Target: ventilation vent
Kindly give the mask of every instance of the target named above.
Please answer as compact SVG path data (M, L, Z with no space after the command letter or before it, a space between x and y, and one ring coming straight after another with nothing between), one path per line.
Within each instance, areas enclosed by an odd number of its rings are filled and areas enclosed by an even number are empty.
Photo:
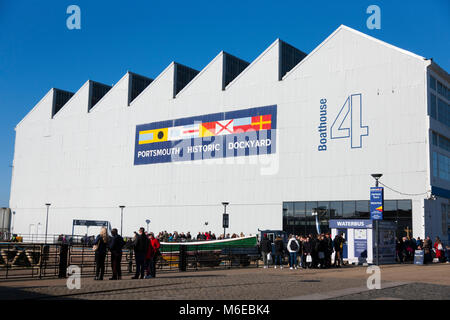
M129 86L128 105L129 105L153 80L149 78L129 72Z
M107 85L92 81L90 81L89 86L89 96L88 113L96 104L112 87Z
M61 109L74 94L74 93L58 89L53 89L53 93L52 114L52 118L54 117L56 113L60 111Z
M224 90L226 86L236 78L250 63L247 62L231 55L226 53L224 53L223 61L224 65L223 70L223 75L222 90Z
M199 72L199 71L177 63L175 63L175 69L174 90L174 97L196 76Z
M289 72L293 68L302 60L307 56L307 54L292 46L280 40L280 44L279 48L280 52L279 80L282 80L285 74Z

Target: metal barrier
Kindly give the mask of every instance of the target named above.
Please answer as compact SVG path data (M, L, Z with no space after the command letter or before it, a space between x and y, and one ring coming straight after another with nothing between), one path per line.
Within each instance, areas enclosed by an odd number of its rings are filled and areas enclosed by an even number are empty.
M34 243L0 242L0 280L11 279L46 278L67 277L67 267L74 265L79 267L82 276L94 276L96 267L95 258L95 253L90 245L53 243L53 244ZM166 272L189 271L212 268L217 269L223 268L228 269L236 267L258 267L260 256L257 246L253 248L230 248L210 250L195 250L165 251L157 259L156 266L157 272ZM122 277L134 275L135 269L134 250L128 246L123 249L121 264ZM110 259L110 254L107 254L105 262L105 277L112 274Z

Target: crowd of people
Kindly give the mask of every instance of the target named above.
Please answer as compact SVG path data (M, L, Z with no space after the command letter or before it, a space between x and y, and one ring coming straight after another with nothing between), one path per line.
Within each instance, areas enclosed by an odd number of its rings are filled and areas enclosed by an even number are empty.
M156 236L160 241L167 242L176 242L199 241L220 240L234 238L245 237L245 234L241 232L239 235L235 233L231 234L227 233L224 237L224 234L220 234L218 237L210 231L204 232L199 232L194 238L189 231L185 234L184 232L179 233L175 230L173 233L169 233L166 231L162 231Z
M121 265L123 247L129 242L131 248L133 247L136 266L136 271L132 279L147 279L156 277L156 260L160 254L159 250L160 246L159 240L155 237L153 233L147 233L142 226L135 234L133 238L126 242L118 233L117 229L111 229L111 236L109 236L106 228L102 228L99 234L93 242L93 249L95 252L96 274L94 280L103 280L105 269L105 261L108 250L111 255L111 260L112 276L109 280L119 280L122 278Z
M428 235L424 241L419 237L416 239L413 237L406 236L408 237L397 238L396 243L396 248L397 262L401 263L406 262L410 262L414 261L414 255L416 250L424 250L424 263L429 263L433 262L433 256L440 262L450 262L450 253L449 246L445 247L439 237L436 237L434 244Z
M86 237L81 241L87 245L92 245L95 252L96 270L95 280L103 280L106 256L109 250L111 257L112 276L109 280L119 280L122 276L121 267L122 249L126 246L134 251L136 271L132 279L147 279L156 277L156 261L161 254L159 250L161 242L173 242L206 241L232 238L245 237L244 233L236 234L222 234L217 237L213 232L199 232L194 238L190 233L178 232L169 233L165 231L159 232L157 236L152 233L147 233L142 226L132 239L123 238L118 234L117 229L112 229L110 237L106 228L102 228L100 234L96 237ZM288 256L290 269L307 268L321 268L340 267L344 264L343 259L343 249L346 241L342 234L338 234L333 239L330 233L321 233L323 234L305 236L289 235L287 243L279 236L272 242L265 233L259 244L262 259L264 264L264 268L268 268L272 265L276 268L283 269L283 257ZM397 255L397 261L401 263L413 261L415 250L424 250L424 263L433 262L433 256L440 262L450 261L450 248L444 246L438 237L433 244L429 236L424 240L417 238L404 237L397 239L396 249ZM334 262L332 258L334 252Z
M302 236L290 235L286 247L282 238L280 237L275 238L273 245L275 250L272 250L272 243L265 233L260 243L260 248L264 264L264 268L268 268L272 264L277 268L283 269L283 255L289 255L289 265L290 269L305 268L320 268L341 267L343 264L343 246L346 241L341 234L336 235L333 240L330 233L324 233L326 234ZM333 251L335 254L334 261L332 261Z

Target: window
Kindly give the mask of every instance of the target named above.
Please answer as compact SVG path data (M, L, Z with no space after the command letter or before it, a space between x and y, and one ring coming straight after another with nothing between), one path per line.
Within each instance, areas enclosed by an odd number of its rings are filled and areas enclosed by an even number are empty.
M436 177L438 176L438 169L437 154L438 153L434 152L432 154L433 171L433 176Z
M399 200L397 201L398 211L398 217L401 218L412 218L412 201L410 200Z
M249 64L249 63L243 60L237 58L231 55L225 53L224 56L224 65L225 63L224 70L223 84L222 89L224 90L226 86L236 78Z
M434 146L438 146L438 135L434 132L432 132L432 143Z
M450 106L445 102L442 99L438 98L438 121L448 126L450 126Z
M439 135L438 144L439 142L439 147L449 152L450 152L450 140L445 137L441 135Z
M435 119L437 119L436 101L436 96L434 94L430 94L430 116Z
M430 74L429 79L429 83L430 81L429 85L431 89L436 90L436 79L432 76Z
M65 104L74 94L74 93L58 89L54 89L53 103L52 110L52 119L55 114L61 110L61 109Z
M355 201L344 201L343 204L343 218L354 218L355 212Z
M437 84L437 92L442 95L444 94L444 91L442 83L438 81Z
M397 219L397 201L395 200L385 200L384 203L383 214L383 218L392 219Z
M174 82L175 86L174 91L174 96L176 96L193 78L200 72L198 71L193 69L176 63L175 68L175 80Z
M130 73L130 83L129 100L128 104L129 104L153 81L152 79L141 76L136 74Z
M365 219L370 219L370 212L369 208L370 204L370 201L356 201L356 218Z
M450 165L450 158L449 158L446 156L439 153L438 154L438 176L441 180L442 179L450 181L449 169Z
M333 219L338 219L342 218L343 214L342 203L341 201L331 201L330 204L330 218Z
M98 82L90 81L90 89L89 94L90 96L89 100L88 111L90 111L98 102L112 87L110 86L99 83Z
M281 40L280 47L280 56L281 62L280 60L279 80L281 80L283 76L299 63L306 55L305 53L290 45L282 41Z

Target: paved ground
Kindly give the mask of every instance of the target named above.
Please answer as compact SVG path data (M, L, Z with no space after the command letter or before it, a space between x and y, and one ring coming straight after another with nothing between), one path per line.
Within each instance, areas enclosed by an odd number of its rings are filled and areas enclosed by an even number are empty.
M368 276L366 267L345 267L340 269L314 270L265 269L257 268L188 272L184 273L176 272L161 274L155 279L141 280L133 280L129 278L119 281L95 281L90 278L81 278L81 290L67 290L65 279L56 279L17 281L0 281L0 299L96 299L128 299L139 300L143 299L214 300L232 299L237 300L269 300L340 299L450 299L450 264L436 264L423 266L409 265L394 265L381 267L382 289L369 291L366 284Z

